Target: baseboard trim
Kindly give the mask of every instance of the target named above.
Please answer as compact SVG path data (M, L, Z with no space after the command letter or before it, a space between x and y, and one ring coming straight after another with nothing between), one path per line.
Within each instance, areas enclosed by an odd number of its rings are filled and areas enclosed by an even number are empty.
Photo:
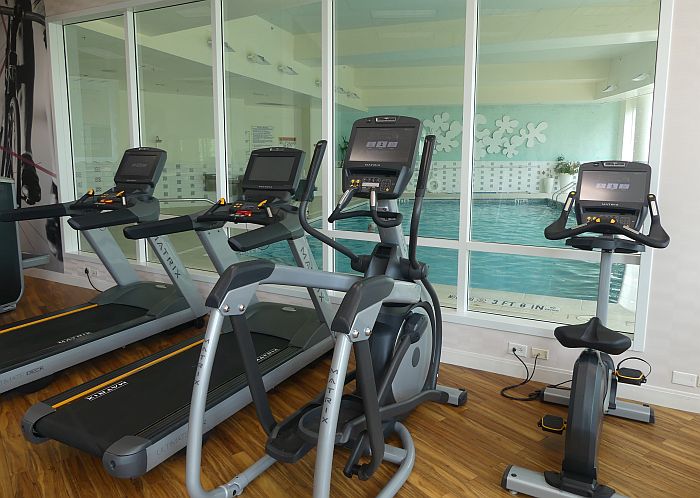
M67 285L90 289L91 287L86 277L57 272L39 268L32 268L24 271L24 274L31 277L52 281Z
M700 414L700 394L687 392L653 385L634 386L626 385L619 385L619 397L626 399ZM517 360L444 347L442 353L442 362L474 369L510 376L520 379L524 378L525 373L522 364ZM538 364L534 380L551 384L555 384L570 379L572 374L570 370L554 368ZM525 362L531 367L533 361L530 359Z

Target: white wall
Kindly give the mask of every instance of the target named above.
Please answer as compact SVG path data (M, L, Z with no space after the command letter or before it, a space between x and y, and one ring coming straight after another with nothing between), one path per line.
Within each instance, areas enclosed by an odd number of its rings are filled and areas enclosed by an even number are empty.
M700 389L671 384L672 370L700 374L700 317L698 313L698 297L700 293L700 265L697 256L700 245L700 233L688 210L695 210L700 174L696 150L691 144L697 141L697 117L700 113L700 101L697 90L697 78L700 73L700 58L697 53L700 37L697 22L700 17L700 3L695 0L675 0L668 92L663 143L659 199L663 223L671 237L671 244L666 250L654 251L652 282L646 345L646 351L640 355L652 363L654 371L647 384L642 389L624 385L623 395L654 403L660 403L700 412ZM565 350L555 340L452 324L446 324L444 361L522 376L522 367L507 354L507 342L514 341L550 349L550 360L541 363L540 379L548 381L565 379L578 352Z

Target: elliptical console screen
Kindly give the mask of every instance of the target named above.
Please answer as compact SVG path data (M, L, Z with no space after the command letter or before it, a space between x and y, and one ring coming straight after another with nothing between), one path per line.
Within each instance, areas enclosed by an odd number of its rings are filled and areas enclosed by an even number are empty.
M646 199L648 186L648 174L644 172L618 171L594 171L589 170L581 172L579 199L589 201L626 202L635 202L644 203Z
M416 128L386 128L358 127L355 132L354 141L349 154L349 161L356 163L407 163L411 158L416 145Z

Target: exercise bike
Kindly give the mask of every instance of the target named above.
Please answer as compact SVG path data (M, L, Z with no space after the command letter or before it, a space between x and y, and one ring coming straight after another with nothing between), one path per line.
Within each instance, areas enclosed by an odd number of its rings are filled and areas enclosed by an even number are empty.
M193 391L189 427L186 477L188 493L194 497L229 497L238 495L253 480L277 462L295 463L317 446L314 480L314 497L329 497L334 448L337 444L351 450L343 474L369 480L383 460L399 465L397 470L378 496L393 497L410 475L415 461L415 449L410 433L401 421L426 400L460 406L466 402L467 391L437 385L441 346L441 320L439 299L427 278L428 266L415 259L421 206L430 167L435 136L425 137L411 223L410 244L407 249L397 202L412 176L421 122L411 117L381 116L355 121L342 171L344 193L328 221L369 216L379 229L380 242L370 255L355 255L350 249L311 227L306 217L309 199L319 171L327 142L317 143L299 210L301 224L308 233L350 258L352 269L365 274L361 276L285 267L263 260L232 265L219 280L206 301L212 310ZM279 423L273 418L252 347L244 313L259 284L302 285L346 292L330 328L336 342L326 388L319 396ZM200 481L202 440L207 387L224 318L230 318L241 352L258 418L267 435L266 455L233 479L211 491L204 490ZM369 210L346 209L353 198L370 199ZM347 373L351 349L355 353L356 371ZM399 437L401 448L385 443L391 434ZM354 380L356 388L346 395L343 388Z
M596 315L584 324L561 326L555 329L555 337L566 348L584 348L574 366L567 421L547 414L540 422L540 427L547 432L566 434L563 464L560 471L541 473L511 465L503 474L502 487L509 491L542 498L583 496L593 498L623 497L611 488L598 482L597 457L604 415L616 409L616 387L618 382L639 385L647 380L639 370L616 367L610 355L619 355L631 347L631 339L623 333L606 328L613 253L642 253L646 247L665 248L671 240L661 225L656 195L649 193L651 170L649 165L637 162L609 161L587 163L580 168L577 190L569 193L559 218L545 229L545 236L551 240L567 239L565 244L581 250L599 250L601 254L599 283ZM572 208L576 212L577 226L565 228ZM651 218L649 234L640 232L648 213ZM600 234L596 236L579 236L585 233Z

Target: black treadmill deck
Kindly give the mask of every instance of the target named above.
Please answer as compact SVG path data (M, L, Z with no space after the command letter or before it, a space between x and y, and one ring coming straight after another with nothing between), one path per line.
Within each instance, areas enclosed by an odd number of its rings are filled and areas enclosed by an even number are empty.
M148 312L147 308L118 304L107 304L101 305L89 304L21 322L0 329L0 373L4 372L47 357L120 331L115 329L119 324L131 325L131 321L145 316Z
M166 360L110 383L105 387L59 407L56 412L38 421L35 427L37 433L100 457L114 442L127 435L138 435L144 437L144 432L162 432L156 428L168 419L178 427L187 421L194 378L201 347L201 339L190 344L197 344ZM246 376L239 357L233 332L221 337L211 380L211 392L225 385L229 396L247 386ZM256 351L260 356L276 349L269 360L288 346L286 340L258 334L255 338ZM266 360L264 369L270 370L278 363Z
M99 457L115 442L126 436L138 436L152 441L156 441L187 423L194 379L200 353L202 340L201 336L189 340L50 399L43 402L57 410L38 420L33 428L35 434L59 441ZM220 337L211 378L207 407L211 407L245 388L247 381L234 334L230 332ZM253 338L262 375L275 369L304 350L289 344L289 339L253 332ZM292 327L309 319L309 313L316 314L315 310L307 309L285 325Z

